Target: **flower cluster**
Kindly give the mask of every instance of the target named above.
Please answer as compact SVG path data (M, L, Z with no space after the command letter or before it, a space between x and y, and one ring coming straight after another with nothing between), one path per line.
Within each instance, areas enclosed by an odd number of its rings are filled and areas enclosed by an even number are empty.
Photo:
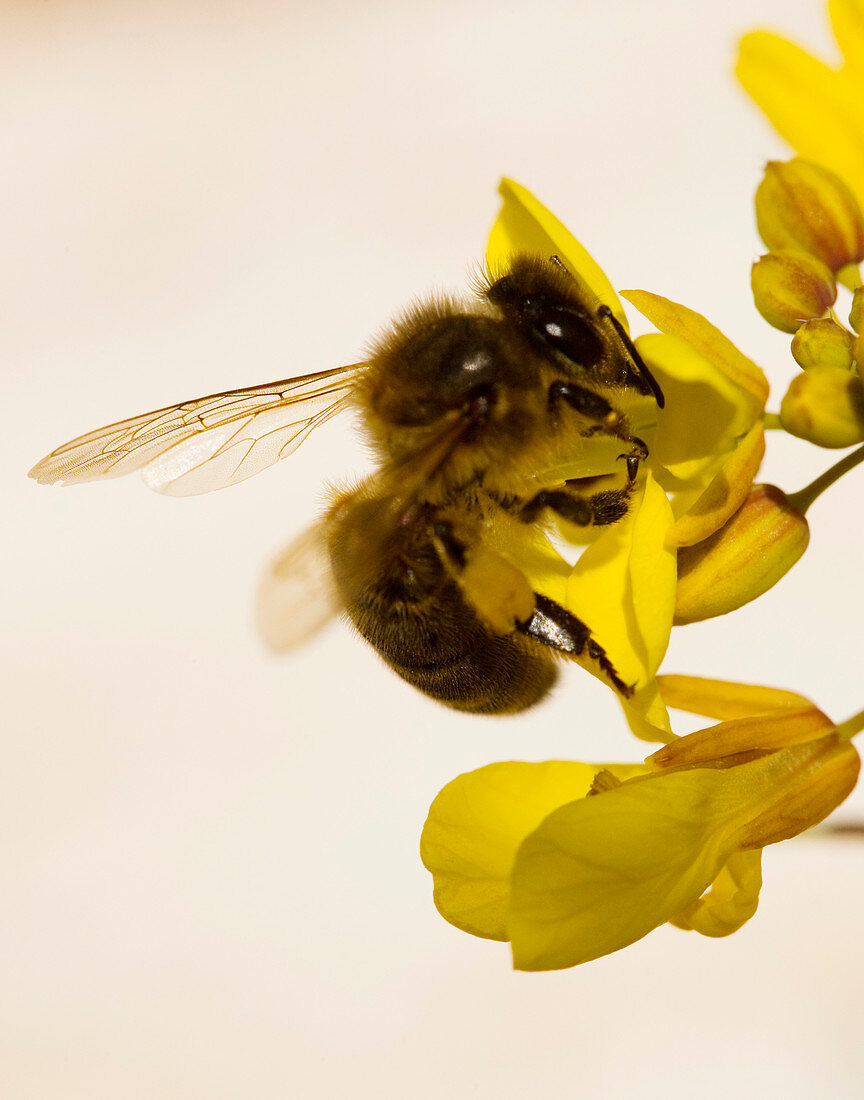
M454 779L434 800L423 834L422 859L433 876L435 904L449 922L473 935L510 942L515 967L525 970L557 969L586 962L629 945L665 922L713 937L731 934L755 913L761 885L761 849L797 835L828 816L854 789L861 761L850 740L864 727L864 712L839 726L803 695L777 689L660 673L672 627L732 612L774 586L806 551L810 535L805 513L815 498L864 457L862 446L795 494L757 481L769 426L823 447L846 447L864 442L864 296L858 266L864 254L864 13L860 0L831 0L830 12L846 62L834 71L776 36L758 32L743 39L738 69L740 81L802 156L768 164L755 198L757 227L767 250L750 273L755 305L769 324L792 335L793 376L777 414L765 413L769 386L761 369L702 315L645 290L621 293L658 331L634 342L666 396L665 408L639 396L627 397L624 412L650 451L629 516L594 535L572 564L542 532L507 551L533 584L589 623L633 695L620 701L633 734L663 746L637 764L593 764L560 760L493 764ZM502 209L490 235L486 262L493 273L518 251L555 257L627 326L622 303L599 267L558 220L523 187L505 179ZM588 477L609 468L600 442L542 477ZM668 707L715 719L714 725L680 738L671 729ZM838 293L850 293L847 328L837 317ZM564 525L555 533L585 543Z

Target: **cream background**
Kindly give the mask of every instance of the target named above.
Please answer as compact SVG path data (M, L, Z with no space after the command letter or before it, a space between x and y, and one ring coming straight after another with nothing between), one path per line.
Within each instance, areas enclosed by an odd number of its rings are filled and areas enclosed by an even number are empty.
M793 369L784 338L758 320L749 298L748 267L759 251L749 203L763 160L784 150L728 76L736 33L759 22L828 48L817 0L517 3L293 3L288 0L178 0L144 3L8 0L0 6L2 189L2 437L5 504L0 869L0 1094L12 1100L220 1100L335 1097L590 1097L861 1096L863 844L810 838L768 850L759 916L733 939L715 942L663 928L627 951L575 971L532 976L511 973L506 947L469 939L438 918L416 847L427 805L457 773L502 758L625 759L638 752L608 691L575 668L543 709L515 720L485 721L452 715L415 695L337 625L290 660L269 659L255 639L250 613L255 577L269 555L314 517L324 483L355 473L365 460L346 423L330 425L283 466L228 492L180 502L148 494L135 478L71 490L42 489L23 477L30 464L62 440L107 421L186 397L353 361L374 329L413 294L463 284L497 208L496 179L506 172L530 186L590 247L617 287L644 286L701 309L782 381ZM794 573L760 602L729 619L676 632L666 668L797 687L840 718L861 707L860 475L852 475L812 511L813 547ZM765 477L796 489L831 460L802 444L776 442ZM864 813L860 796L842 814Z

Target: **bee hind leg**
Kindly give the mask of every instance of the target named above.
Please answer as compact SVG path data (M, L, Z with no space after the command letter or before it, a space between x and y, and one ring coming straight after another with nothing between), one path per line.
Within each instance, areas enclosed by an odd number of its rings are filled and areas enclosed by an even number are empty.
M596 641L587 625L555 601L532 590L524 574L498 554L480 547L470 547L460 539L449 521L440 520L433 525L433 540L448 570L458 581L466 598L480 618L497 633L506 634L516 631L564 655L572 657L587 657L598 664L614 687L625 697L632 696L633 688L621 679L602 646Z
M499 554L480 545L471 545L460 539L450 521L440 520L432 528L433 542L446 569L459 585L465 599L484 623L496 633L504 635L514 633L519 623L530 619L535 605L535 595L524 573Z
M621 679L605 651L593 637L587 625L559 604L545 596L535 593L535 609L530 618L517 624L517 629L525 635L567 656L576 657L586 656L597 663L617 690L628 699L635 689Z

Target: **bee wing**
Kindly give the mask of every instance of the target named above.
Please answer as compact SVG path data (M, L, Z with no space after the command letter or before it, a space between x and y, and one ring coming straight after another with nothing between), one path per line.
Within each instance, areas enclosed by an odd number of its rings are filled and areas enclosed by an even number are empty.
M154 491L181 497L207 492L243 481L292 453L315 427L350 405L350 387L354 378L366 367L363 363L247 388L222 392L163 408L103 427L58 447L31 469L29 475L41 483L65 485L120 476L140 468L145 482Z
M314 635L338 613L342 606L331 573L324 539L325 524L319 523L305 531L271 561L262 576L257 590L255 616L259 633L269 648L276 652L286 651Z

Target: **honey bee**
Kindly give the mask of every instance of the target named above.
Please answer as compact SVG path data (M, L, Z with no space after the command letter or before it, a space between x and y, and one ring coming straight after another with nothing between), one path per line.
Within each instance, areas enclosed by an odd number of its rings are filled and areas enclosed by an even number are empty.
M362 363L187 401L113 424L60 446L29 471L39 482L67 484L118 476L140 468L147 486L166 494L189 495L224 487L254 475L294 451L313 429L343 410L354 408L380 462L375 474L350 490L336 494L324 517L274 562L261 593L263 630L275 648L288 648L340 609L394 671L426 695L461 711L490 714L521 712L544 697L555 679L557 655L592 661L622 696L631 694L589 626L561 605L533 590L525 575L500 552L509 531L537 527L556 517L583 527L613 524L626 515L646 447L611 398L629 388L663 405L663 394L612 311L556 259L519 254L502 275L485 277L470 305L439 299L410 307ZM613 439L624 463L619 485L598 490L594 480L537 480L596 435Z

